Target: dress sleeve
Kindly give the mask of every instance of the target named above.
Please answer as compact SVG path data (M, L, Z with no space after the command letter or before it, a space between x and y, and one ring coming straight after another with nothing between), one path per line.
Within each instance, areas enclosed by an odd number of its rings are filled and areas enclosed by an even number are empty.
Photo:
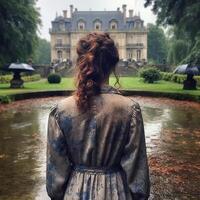
M127 140L121 161L121 165L125 173L128 186L130 192L133 199L136 200L144 200L148 199L150 191L149 170L146 151L146 145L145 141L144 128L142 115L140 107L138 103L134 103L132 107L132 111L130 123L130 127Z
M66 139L58 124L58 115L57 106L50 112L48 122L47 141L46 174L46 186L47 192L49 196L52 200L62 200L64 196L65 191L67 184L71 169L71 165L69 159L67 155L67 150Z

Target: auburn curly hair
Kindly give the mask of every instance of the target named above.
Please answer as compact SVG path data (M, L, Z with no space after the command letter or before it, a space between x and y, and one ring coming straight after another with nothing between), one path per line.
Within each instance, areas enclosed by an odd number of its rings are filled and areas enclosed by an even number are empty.
M95 33L90 33L84 37L80 39L77 45L77 53L78 55L76 63L77 71L77 75L75 80L76 82L76 89L75 93L76 101L77 106L80 111L87 111L90 107L92 97L100 93L101 85L104 81L108 79L110 74L113 72L116 78L116 83L114 84L119 84L119 80L115 72L115 66L119 60L119 56L118 51L113 41L110 37L108 33L97 33L93 32Z

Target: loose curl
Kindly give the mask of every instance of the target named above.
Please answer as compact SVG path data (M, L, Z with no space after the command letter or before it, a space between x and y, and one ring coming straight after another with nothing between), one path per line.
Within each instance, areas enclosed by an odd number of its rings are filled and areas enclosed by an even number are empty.
M75 93L76 101L77 106L80 111L87 111L90 107L92 97L100 93L101 85L109 76L113 72L116 78L116 83L114 84L119 84L119 80L115 72L115 66L119 60L119 56L118 51L113 41L110 37L108 33L89 33L87 36L79 40L77 47L77 52L78 56L77 60L76 65L78 71L76 79L76 85L77 89Z

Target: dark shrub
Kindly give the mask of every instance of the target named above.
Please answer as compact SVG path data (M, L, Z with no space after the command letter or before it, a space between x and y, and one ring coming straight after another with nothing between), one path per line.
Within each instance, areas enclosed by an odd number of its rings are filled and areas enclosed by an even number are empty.
M161 75L159 70L153 67L147 67L149 68L145 68L141 69L140 74L141 77L144 78L144 81L150 83L154 83L154 81L157 81L161 79Z
M61 76L59 74L53 73L54 74L50 74L48 77L48 82L51 83L60 83L61 81Z

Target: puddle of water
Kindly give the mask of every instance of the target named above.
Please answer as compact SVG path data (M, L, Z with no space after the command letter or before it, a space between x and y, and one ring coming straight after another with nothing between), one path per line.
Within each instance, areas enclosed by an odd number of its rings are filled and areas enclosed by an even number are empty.
M133 97L140 103L144 120L147 149L149 160L151 180L151 195L150 199L168 199L200 199L199 187L200 183L200 159L199 155L200 145L200 106L187 103L186 107L183 102L181 107L180 102L176 101L156 100L152 98L145 98ZM26 200L30 199L39 200L49 200L45 190L46 150L46 140L47 122L48 116L51 106L57 102L60 98L51 98L47 99L42 99L34 101L23 101L23 103L5 110L0 113L0 182L0 199L7 200Z

